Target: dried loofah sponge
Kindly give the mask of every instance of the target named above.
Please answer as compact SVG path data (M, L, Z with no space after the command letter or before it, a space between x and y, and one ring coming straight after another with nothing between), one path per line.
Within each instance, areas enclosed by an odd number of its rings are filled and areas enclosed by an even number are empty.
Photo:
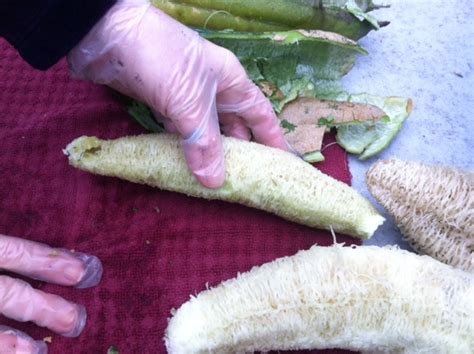
M445 167L424 165L420 163L395 160L378 161L367 173L367 183L370 191L378 201L394 218L405 238L416 251L433 257L443 262L474 273L474 173L462 171Z
M426 256L421 256L393 247L366 246L350 248L337 245L332 247L314 247L290 257L284 257L263 265L194 296L173 313L166 332L165 341L169 354L250 353L256 351L341 348L376 353L474 353L474 274L451 267Z

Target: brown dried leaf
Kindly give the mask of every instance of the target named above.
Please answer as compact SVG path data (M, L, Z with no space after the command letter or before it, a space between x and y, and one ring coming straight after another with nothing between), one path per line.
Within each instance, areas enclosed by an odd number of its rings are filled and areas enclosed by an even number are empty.
M325 129L324 127L318 127L315 125L304 124L296 126L294 130L286 134L285 136L288 142L299 154L304 155L304 154L321 150Z
M352 45L356 46L357 42L337 33L319 30L299 30L297 31L306 37L307 37L325 40L347 45Z
M331 125L368 121L377 121L387 116L386 113L376 106L365 104L324 100L320 100L312 98L300 98L285 106L279 117L295 125L308 124L319 125L321 119L331 121Z
M285 106L279 117L282 122L286 122L294 128L287 132L286 137L288 141L298 153L303 154L320 151L325 131L325 124L333 125L367 121L377 121L387 116L380 108L371 105L346 102L324 100L320 100L313 98L299 98Z

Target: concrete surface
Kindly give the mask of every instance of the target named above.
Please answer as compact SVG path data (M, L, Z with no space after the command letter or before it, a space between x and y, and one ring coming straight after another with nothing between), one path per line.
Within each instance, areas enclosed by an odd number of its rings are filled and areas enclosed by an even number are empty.
M391 21L390 25L376 32L373 31L359 43L370 52L369 56L359 58L357 65L344 80L345 88L352 93L360 93L364 92L385 96L393 95L411 97L414 102L415 108L405 126L391 146L376 158L362 162L351 156L350 161L354 187L366 196L370 197L365 184L365 171L379 158L397 157L401 159L448 165L470 170L474 170L474 6L474 0L393 0L380 2L391 5L391 8L381 9L374 12L378 19ZM408 248L392 220L388 220L367 243L380 245L398 244L403 248Z

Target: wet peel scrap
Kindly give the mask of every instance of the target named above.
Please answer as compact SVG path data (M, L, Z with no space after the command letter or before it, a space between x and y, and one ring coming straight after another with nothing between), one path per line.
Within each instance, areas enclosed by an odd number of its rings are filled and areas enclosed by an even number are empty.
M299 98L285 106L279 117L287 139L291 146L299 153L303 155L321 151L323 138L326 131L331 128L346 124L355 124L368 121L373 123L389 117L387 117L386 113L376 106L366 104L340 101L322 100L311 98Z
M350 153L360 155L358 159L365 160L376 155L386 148L395 138L403 126L413 109L413 100L399 97L381 97L365 94L351 95L348 99L349 102L369 104L376 106L385 112L389 119L376 122L366 122L359 124L342 125L337 128L337 141L344 149Z

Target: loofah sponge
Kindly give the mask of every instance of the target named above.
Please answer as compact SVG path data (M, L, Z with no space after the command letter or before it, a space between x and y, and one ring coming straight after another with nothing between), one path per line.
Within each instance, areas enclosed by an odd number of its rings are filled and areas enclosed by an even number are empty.
M188 170L178 137L167 134L151 134L106 141L91 137L82 137L69 144L65 151L72 165L83 170L103 175L118 177L131 181L207 199L218 199L242 204L270 212L291 221L312 227L329 229L361 238L370 238L384 219L368 201L347 185L324 174L290 153L258 144L230 138L224 138L224 145L227 169L226 182L222 188L215 190L205 188L198 183Z
M369 190L378 201L394 218L405 238L416 251L433 257L443 262L474 273L474 173L462 171L445 167L424 165L416 162L408 162L394 159L386 161L378 161L367 173L367 182Z
M313 247L309 250L265 264L192 297L175 312L168 325L165 340L169 354L215 353L248 353L256 351L338 348L387 353L474 353L474 275L444 264L426 256L421 256L393 247L382 248L371 246L349 248L337 245L332 247Z

